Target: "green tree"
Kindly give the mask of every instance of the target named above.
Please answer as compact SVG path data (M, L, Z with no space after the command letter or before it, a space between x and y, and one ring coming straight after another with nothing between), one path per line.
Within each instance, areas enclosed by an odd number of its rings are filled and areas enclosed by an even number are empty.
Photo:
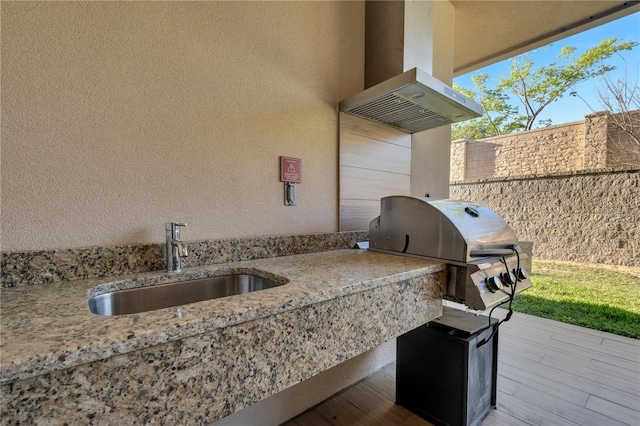
M456 124L452 128L452 139L470 138L475 139L532 129L535 125L544 126L552 125L551 120L537 119L546 107L566 94L577 95L569 90L578 83L604 74L616 68L606 64L605 60L618 52L631 50L639 44L633 41L619 42L615 37L602 41L599 45L588 50L576 58L576 47L566 46L561 49L556 61L545 66L535 68L532 54L525 54L511 60L509 75L498 78L494 85L490 86L491 78L487 73L479 73L472 76L474 91L455 85L454 87L467 96L475 99L484 107L484 115L480 118Z

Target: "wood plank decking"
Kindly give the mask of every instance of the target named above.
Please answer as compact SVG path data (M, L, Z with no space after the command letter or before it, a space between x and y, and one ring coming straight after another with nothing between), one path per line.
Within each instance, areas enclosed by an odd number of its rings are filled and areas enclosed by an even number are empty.
M497 409L492 411L483 422L483 426L553 425L640 426L640 340L623 337L531 316L515 313L509 322L504 323L500 329ZM345 390L287 423L288 426L311 425L429 425L431 424L395 403L395 364L390 364L372 376ZM502 310L496 316L503 317L506 311Z

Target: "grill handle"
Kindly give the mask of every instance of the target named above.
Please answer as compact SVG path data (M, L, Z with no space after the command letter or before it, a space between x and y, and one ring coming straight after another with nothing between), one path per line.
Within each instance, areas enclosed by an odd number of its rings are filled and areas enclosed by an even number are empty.
M505 249L491 249L475 250L471 250L470 257L502 257L511 255L515 253L515 249L511 248Z

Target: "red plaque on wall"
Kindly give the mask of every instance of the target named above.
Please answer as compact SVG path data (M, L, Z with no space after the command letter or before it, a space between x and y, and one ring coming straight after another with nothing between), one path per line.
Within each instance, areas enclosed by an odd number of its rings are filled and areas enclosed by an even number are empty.
M281 164L280 167L281 175L280 180L283 182L301 183L301 159L289 157L281 156L280 159Z

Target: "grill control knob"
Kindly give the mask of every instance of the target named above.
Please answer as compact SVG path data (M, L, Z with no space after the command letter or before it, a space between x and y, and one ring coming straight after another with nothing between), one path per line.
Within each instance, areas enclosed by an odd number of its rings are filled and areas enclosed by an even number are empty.
M500 278L502 282L505 286L509 286L515 284L516 280L516 276L512 273L505 273L507 272L500 274Z
M487 277L486 279L486 283L488 288L491 292L495 292L499 290L499 286L501 283L500 277L498 276L495 276L491 277Z
M513 272L514 274L518 279L520 281L524 280L528 278L528 276L526 272L523 268L518 268L517 271L514 267Z

